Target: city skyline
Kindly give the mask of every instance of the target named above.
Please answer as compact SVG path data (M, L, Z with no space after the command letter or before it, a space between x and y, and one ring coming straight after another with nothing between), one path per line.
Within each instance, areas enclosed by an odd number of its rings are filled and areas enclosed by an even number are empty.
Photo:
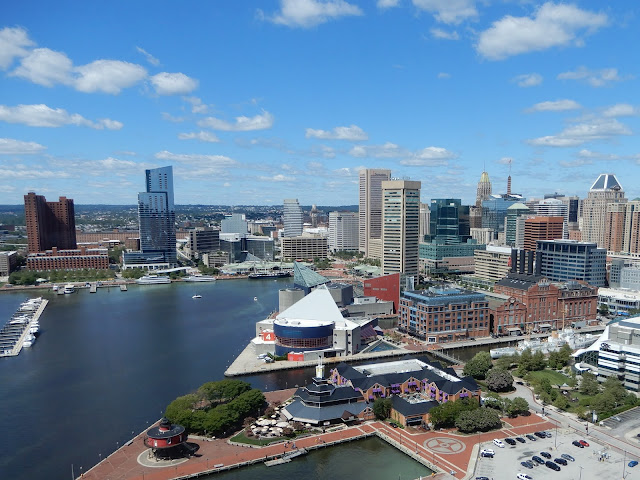
M507 175L512 175L512 190L529 198L555 192L584 197L600 173L617 174L629 200L638 196L640 149L638 138L637 67L627 49L638 42L639 7L632 1L617 1L614 8L592 0L569 2L501 2L418 0L273 0L269 1L163 4L114 2L102 5L55 5L40 1L7 5L0 32L0 204L18 204L29 190L50 197L69 196L78 204L134 204L144 170L173 165L176 204L279 205L283 198L298 198L301 205L357 205L359 169L390 169L393 176L422 182L422 202L435 198L460 198L465 205L474 204L477 183L483 171L488 171L495 193L506 193Z

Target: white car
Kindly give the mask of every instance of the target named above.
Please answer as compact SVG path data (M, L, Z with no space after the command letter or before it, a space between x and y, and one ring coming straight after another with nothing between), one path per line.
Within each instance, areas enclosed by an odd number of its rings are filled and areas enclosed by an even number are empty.
M495 455L495 451L493 449L489 449L485 448L480 451L481 455L487 454L491 455Z
M493 441L494 445L498 446L500 448L505 448L505 444L500 440L498 439L494 439Z
M533 480L533 476L532 478L530 475L523 473L518 473L517 475L517 479L520 480Z

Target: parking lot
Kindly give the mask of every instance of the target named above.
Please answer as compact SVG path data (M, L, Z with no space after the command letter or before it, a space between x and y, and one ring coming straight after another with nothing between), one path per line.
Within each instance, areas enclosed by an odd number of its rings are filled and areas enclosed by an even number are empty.
M499 448L491 442L483 442L480 448L485 448L495 450L494 458L479 457L473 477L484 476L492 480L515 480L518 473L525 473L534 479L581 480L601 480L625 478L630 479L640 479L640 465L633 468L626 466L632 460L640 460L627 455L625 460L623 455L592 441L588 436L580 437L571 431L559 429L557 438L555 438L556 430L551 430L552 437L541 439L537 437L535 442L525 438L526 443L516 443L515 447L505 443L505 448ZM560 465L561 471L554 471L543 464L539 465L533 462L536 466L532 469L522 466L520 462L532 459L534 455L541 456L539 452L547 452L552 456L551 460L560 457L564 453L568 454L575 458L575 462L569 461L567 466ZM572 441L583 439L589 443L589 447L581 448L572 445Z

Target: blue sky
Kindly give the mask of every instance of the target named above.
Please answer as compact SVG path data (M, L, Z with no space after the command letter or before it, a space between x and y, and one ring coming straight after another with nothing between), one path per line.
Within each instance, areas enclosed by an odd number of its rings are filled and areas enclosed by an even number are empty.
M639 86L640 4L634 1L543 2L508 0L274 0L56 2L30 0L3 3L0 12L0 204L22 203L22 195L31 190L53 199L63 194L79 203L133 204L144 185L144 169L173 164L177 204L280 204L284 198L298 198L302 204L336 205L357 203L357 178L359 168L391 168L393 176L422 181L422 200L452 196L472 203L480 173L486 167L496 192L504 192L511 161L513 191L534 198L553 191L584 196L600 172L616 173L630 199L640 195Z

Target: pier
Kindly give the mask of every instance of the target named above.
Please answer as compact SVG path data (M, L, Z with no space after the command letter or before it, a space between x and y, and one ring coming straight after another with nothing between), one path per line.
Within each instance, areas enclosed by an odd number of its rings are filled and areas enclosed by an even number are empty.
M20 309L16 312L0 331L0 357L6 357L17 356L22 349L26 339L30 334L30 328L37 323L49 300L40 298L36 304L36 299L31 299L21 305ZM38 307L33 311L24 307L28 304Z

